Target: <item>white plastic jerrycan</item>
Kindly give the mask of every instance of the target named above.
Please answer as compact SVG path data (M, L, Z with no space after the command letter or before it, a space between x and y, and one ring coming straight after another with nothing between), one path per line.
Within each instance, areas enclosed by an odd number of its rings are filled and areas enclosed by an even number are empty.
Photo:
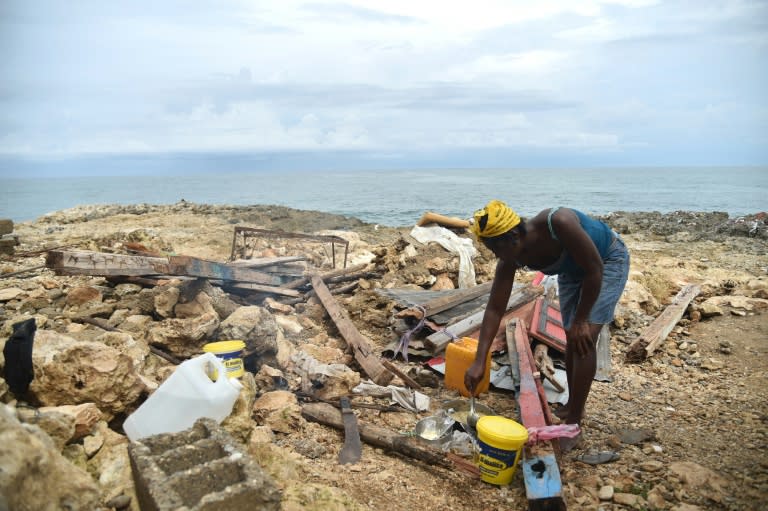
M240 391L243 387L238 378L227 378L227 372L221 360L212 353L206 353L181 363L176 369L123 424L123 428L130 441L161 433L172 433L182 431L191 427L197 419L204 417L213 419L220 423L229 415ZM216 368L217 380L213 382L208 374L214 374L210 367Z

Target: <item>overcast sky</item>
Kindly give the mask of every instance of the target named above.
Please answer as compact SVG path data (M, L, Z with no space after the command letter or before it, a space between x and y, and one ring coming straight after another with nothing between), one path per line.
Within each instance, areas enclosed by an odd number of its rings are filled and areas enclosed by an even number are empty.
M3 0L0 4L0 157L53 158L95 154L197 153L313 154L325 162L354 153L359 160L406 167L420 161L444 166L537 164L693 165L768 164L768 1L535 0L454 2L417 0L305 1L214 0L53 1Z

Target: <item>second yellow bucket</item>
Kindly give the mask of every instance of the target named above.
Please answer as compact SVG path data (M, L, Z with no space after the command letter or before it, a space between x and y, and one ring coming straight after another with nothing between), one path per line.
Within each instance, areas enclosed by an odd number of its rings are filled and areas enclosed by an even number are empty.
M522 449L528 438L528 431L524 426L513 420L499 416L482 416L477 423L478 443L478 451L476 455L476 461L480 471L481 479L486 482L497 485L506 485L510 484L521 456Z
M245 346L245 342L238 340L225 340L206 344L203 348L204 352L214 354L217 358L221 359L226 370L228 378L238 378L242 376L244 372L244 366L242 357ZM217 380L217 374L212 375L213 380Z

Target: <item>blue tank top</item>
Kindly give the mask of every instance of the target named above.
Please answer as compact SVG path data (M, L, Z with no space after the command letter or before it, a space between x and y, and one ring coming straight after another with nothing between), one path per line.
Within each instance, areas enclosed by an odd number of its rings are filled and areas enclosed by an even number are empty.
M571 209L577 216L582 227L595 245L601 258L604 260L616 236L612 229L604 223L598 220L592 218L577 210ZM584 270L580 267L566 250L563 250L558 260L544 268L537 270L548 275L554 275L563 273L578 277L584 275ZM559 207L550 210L547 219L548 226L550 234L555 240L559 240L552 226L552 217Z

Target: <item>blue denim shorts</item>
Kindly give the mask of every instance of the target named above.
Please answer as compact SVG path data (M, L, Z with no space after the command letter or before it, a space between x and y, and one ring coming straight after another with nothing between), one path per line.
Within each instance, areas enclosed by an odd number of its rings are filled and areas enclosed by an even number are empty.
M596 302L591 309L588 321L593 324L607 324L613 320L615 308L624 289L628 276L630 264L630 258L629 253L623 241L617 236L612 243L606 256L603 260L603 273L601 289ZM572 322L580 299L583 277L576 277L566 274L558 274L558 292L561 312L564 328L569 328Z

